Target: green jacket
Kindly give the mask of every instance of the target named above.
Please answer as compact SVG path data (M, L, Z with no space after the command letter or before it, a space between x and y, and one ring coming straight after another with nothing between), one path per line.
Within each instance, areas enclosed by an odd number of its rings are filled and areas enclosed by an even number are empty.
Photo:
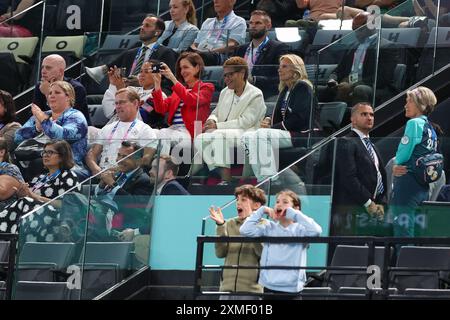
M229 243L223 242L215 244L215 250L217 258L225 258L225 266L229 265L252 266L259 267L259 262L262 250L262 243ZM229 292L246 292L261 293L263 288L258 283L259 269L238 269L224 269L221 282L220 291ZM217 227L216 231L218 236L240 236L239 230L243 223L243 222L236 217L226 221L225 224Z

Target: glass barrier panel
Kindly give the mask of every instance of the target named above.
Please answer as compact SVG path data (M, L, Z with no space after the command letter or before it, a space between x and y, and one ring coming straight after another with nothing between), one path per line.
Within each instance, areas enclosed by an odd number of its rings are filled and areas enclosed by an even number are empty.
M157 157L157 142L152 150L131 144L121 144L121 141L110 141L111 148L105 154L112 153L115 147L116 156L107 166L100 164L104 170L95 176L83 181L75 175L73 170L60 169L49 175L42 175L30 183L29 196L17 199L5 212L10 218L22 216L17 225L19 232L18 261L15 278L15 299L92 299L148 264L149 258L150 235L153 204L154 181L149 176L149 165L141 166L149 152ZM44 167L52 168L50 158L58 155L48 153L48 148L55 145L51 144L45 148ZM154 145L155 141L140 140L141 145Z
M43 2L40 1L24 10L21 13L14 9L12 18L10 13L0 13L0 53L0 68L2 71L0 78L0 89L5 90L15 96L19 94L35 82L36 76L34 72L36 61L36 57L38 54L42 39L41 35L43 11ZM48 27L46 23L44 29Z

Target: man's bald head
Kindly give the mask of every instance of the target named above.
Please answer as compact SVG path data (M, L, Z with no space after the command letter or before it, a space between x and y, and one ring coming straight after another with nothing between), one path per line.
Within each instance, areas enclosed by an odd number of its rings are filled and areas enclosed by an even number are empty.
M41 67L41 79L52 82L54 81L63 80L64 76L64 71L66 67L66 63L63 57L57 54L51 54L43 59Z
M353 18L352 25L352 29L355 30L366 24L368 20L370 13L365 11L359 13Z

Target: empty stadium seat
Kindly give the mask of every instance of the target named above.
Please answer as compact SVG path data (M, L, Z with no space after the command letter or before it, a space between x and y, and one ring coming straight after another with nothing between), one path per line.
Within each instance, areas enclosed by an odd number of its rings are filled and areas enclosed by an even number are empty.
M396 270L395 268L391 273L391 286L396 287L402 294L407 288L422 289L438 289L442 288L443 283L449 283L450 255L450 247L426 247L404 246L400 248L396 265L396 268L414 268L412 269L426 268L441 269L442 271Z
M83 55L84 46L85 40L85 36L81 35L79 36L47 36L44 40L42 48L42 52L44 53L48 52L55 53L62 55L69 53L73 53L76 58L81 59Z
M319 103L320 115L320 123L325 132L329 132L330 133L338 130L341 126L345 113L347 109L347 104L344 102L328 102L326 103Z
M326 85L329 79L330 79L330 75L334 72L337 66L337 64L322 64L318 65L312 64L306 64L305 67L308 75L308 79L313 83L316 85Z
M20 74L14 55L10 52L0 52L0 89L7 91L13 96L14 96L21 92L23 83L23 78L22 80Z
M139 39L139 35L122 35L108 34L105 38L105 39L99 51L125 50L130 49L136 46L140 41Z
M224 88L223 71L223 67L221 66L206 66L202 74L201 79L206 82L213 83L215 87L215 91L212 102L217 102L218 100L219 95L220 91Z
M327 270L325 274L324 286L332 288L334 292L337 291L342 287L355 287L364 288L366 287L367 275L366 267L368 266L369 248L368 246L360 246L338 245L335 250L330 266L333 267L361 267L361 270ZM384 247L375 247L374 260L374 264L380 267L381 271L383 270L384 260Z
M395 43L399 47L406 47L415 48L417 47L421 31L421 28L382 28L381 33L381 37L389 41Z
M450 299L450 290L448 289L406 289L404 293L405 293L405 295L413 297L414 296L419 296L420 299L428 298L433 299L441 298L446 299Z
M37 43L39 39L38 37L28 37L24 38L0 38L0 52L10 52L14 55L16 62L24 63L26 62L19 57L24 56L31 59L34 53Z
M75 243L55 243L33 242L26 242L20 252L17 277L19 280L36 281L51 281L55 280L55 271L60 271L64 272L66 267L71 263L74 255L75 247Z
M83 269L82 294L82 299L91 299L98 295L122 280L129 270L131 265L131 255L133 247L133 242L87 242L84 250L85 254L80 256Z
M66 300L70 299L70 291L67 287L67 283L63 282L51 282L29 281L18 281L15 287L15 291L13 296L15 300Z

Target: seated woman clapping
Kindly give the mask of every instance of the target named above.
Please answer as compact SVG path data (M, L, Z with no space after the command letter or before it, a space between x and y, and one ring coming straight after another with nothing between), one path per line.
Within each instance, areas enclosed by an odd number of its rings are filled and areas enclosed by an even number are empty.
M66 141L60 140L53 140L46 143L42 152L43 162L46 172L33 179L30 184L23 182L15 189L19 199L0 212L0 232L17 233L19 218L27 213L69 190L77 184L77 176L70 170L73 166L74 162L70 146ZM61 206L61 200L55 200L51 204L44 207L42 212L38 211L23 219L20 224L20 232L25 235L25 241L44 241L51 242L57 240L57 234L59 222L59 213L57 209Z
M78 176L85 177L89 175L84 166L83 161L87 148L87 122L83 114L72 107L75 101L75 95L73 87L68 83L64 81L55 81L50 86L49 94L47 100L51 110L43 112L38 106L33 104L31 108L33 115L24 125L22 128L16 131L15 139L15 143L19 144L26 140L33 139L43 144L51 139L62 139L67 141L71 146L75 163L77 165L74 170ZM40 171L34 171L37 175L42 169L42 166L32 165ZM33 176L36 174L28 174Z
M198 54L190 52L184 52L179 57L176 64L176 77L171 71L166 64L161 63L160 72L152 73L155 84L155 90L153 94L155 111L162 114L168 114L168 122L170 127L159 130L159 137L161 140L161 154L170 154L170 148L175 144L182 143L182 147L190 147L191 141L195 135L194 124L198 120L198 130L197 134L201 133L202 126L209 115L210 111L210 105L214 90L213 84L205 83L200 80L200 76L204 68L204 64L202 59ZM162 95L161 84L161 75L170 80L173 84L172 88L173 94L164 100Z
M4 138L0 138L0 210L2 210L12 203L17 200L16 193L15 189L20 187L20 186L24 181L21 173L19 169L14 164L10 163L9 155L7 147L7 142Z

